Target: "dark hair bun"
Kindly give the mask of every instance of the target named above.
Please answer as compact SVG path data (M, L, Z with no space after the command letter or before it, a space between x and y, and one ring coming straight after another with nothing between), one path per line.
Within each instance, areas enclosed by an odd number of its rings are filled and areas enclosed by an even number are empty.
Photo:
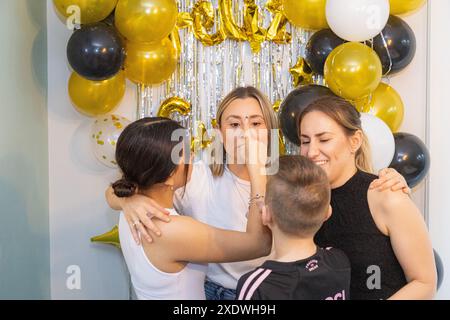
M121 179L112 184L112 187L116 196L122 198L126 197L130 197L134 195L136 191L137 187L137 185L125 179Z

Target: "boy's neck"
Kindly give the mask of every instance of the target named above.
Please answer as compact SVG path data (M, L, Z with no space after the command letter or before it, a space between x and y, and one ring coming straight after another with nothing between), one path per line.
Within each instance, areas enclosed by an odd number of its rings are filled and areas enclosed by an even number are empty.
M317 246L314 241L313 237L305 238L301 238L289 235L287 235L279 230L275 230L272 227L272 231L274 240L274 252L275 254L273 259L280 262L292 262L305 259L310 257L314 255L317 251Z
M146 196L151 198L153 200L160 206L167 209L172 209L173 207L173 203L174 191L169 189L167 186L155 186L150 189L142 192L142 194Z

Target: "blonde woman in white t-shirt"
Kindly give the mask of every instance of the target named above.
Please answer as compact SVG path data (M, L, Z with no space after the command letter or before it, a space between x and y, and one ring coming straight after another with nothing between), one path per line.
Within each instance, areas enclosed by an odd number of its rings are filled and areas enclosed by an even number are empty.
M226 96L218 107L216 118L218 126L217 135L223 143L223 157L215 156L211 164L201 159L194 163L190 181L187 185L184 194L178 191L174 195L174 204L180 214L190 216L197 220L212 226L229 230L246 231L248 207L251 190L250 175L247 165L243 162L237 161L238 147L243 133L253 129L271 134L271 129L277 129L277 120L271 104L265 95L255 88L251 87L240 87L235 89ZM169 222L168 216L169 212L156 203L155 198L138 195L121 199L114 195L111 187L106 192L107 201L111 208L123 211L130 224L130 229L137 244L141 243L138 233L148 241L165 236L154 222L158 220ZM235 290L239 277L263 263L268 258L264 258L231 263L209 263L205 283L206 298L212 300L235 300ZM384 178L384 184L379 188L393 187L399 190L405 186L405 182L393 186L398 179L399 174L391 169Z

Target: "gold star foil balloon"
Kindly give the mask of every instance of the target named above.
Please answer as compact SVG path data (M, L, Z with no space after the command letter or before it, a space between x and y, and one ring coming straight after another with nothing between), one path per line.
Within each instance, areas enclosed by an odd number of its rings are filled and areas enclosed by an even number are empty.
M91 242L107 244L112 245L119 249L121 249L120 243L118 226L117 225L113 227L113 229L101 235L97 236L91 238Z
M120 135L124 129L130 122L129 120L121 116L115 115L109 115L107 116L100 117L95 120L91 130L91 144L95 157L104 165L111 168L117 168L117 164L115 160L115 155L116 145Z
M313 83L313 73L311 69L307 64L303 57L300 57L295 66L291 67L289 71L291 74L293 78L293 83L294 87L299 87L297 86L311 84Z

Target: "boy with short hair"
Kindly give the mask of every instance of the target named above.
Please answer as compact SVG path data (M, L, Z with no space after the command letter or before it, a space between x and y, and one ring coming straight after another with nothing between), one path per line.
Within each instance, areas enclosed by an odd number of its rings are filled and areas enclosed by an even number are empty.
M319 248L314 242L314 236L323 224L331 215L330 196L330 186L326 174L321 168L305 157L297 156L284 156L279 158L279 169L278 173L268 178L266 190L265 204L261 211L263 223L271 229L273 237L274 260L267 261L260 267L246 274L240 278L237 288L237 300L297 300L301 299L314 300L344 300L349 299L350 278L350 262L342 251L332 248Z

